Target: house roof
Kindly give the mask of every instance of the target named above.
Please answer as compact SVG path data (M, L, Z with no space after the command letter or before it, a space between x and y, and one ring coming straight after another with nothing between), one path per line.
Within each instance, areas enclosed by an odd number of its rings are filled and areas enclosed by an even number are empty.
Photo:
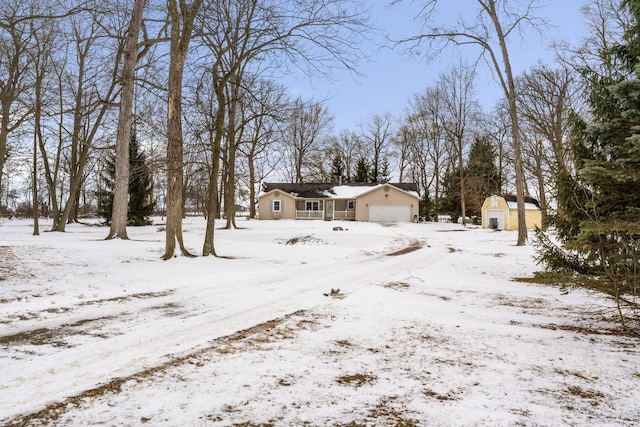
M352 199L372 190L377 187L385 184L365 183L353 183L340 185L328 183L306 183L302 184L288 183L263 183L262 193L267 193L274 190L279 190L290 194L298 198L319 199L329 198ZM418 188L416 183L389 183L388 184L406 192L418 194Z

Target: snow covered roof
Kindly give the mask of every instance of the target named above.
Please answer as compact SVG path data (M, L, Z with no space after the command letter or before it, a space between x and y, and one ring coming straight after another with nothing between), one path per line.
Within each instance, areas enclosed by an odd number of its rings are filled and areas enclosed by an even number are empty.
M328 183L308 183L304 184L286 183L264 183L260 195L264 194L277 189L290 194L295 197L310 199L353 199L384 185L390 185L419 197L417 184L413 183L391 183L385 184L363 183L353 183L340 185Z
M528 196L524 196L525 210L539 210L540 206L538 200ZM513 210L517 210L517 196L513 195L505 195L504 198L507 203L509 209Z
M536 205L532 203L529 203L525 202L525 210L539 210L539 207ZM508 208L511 210L517 210L517 202L507 202Z

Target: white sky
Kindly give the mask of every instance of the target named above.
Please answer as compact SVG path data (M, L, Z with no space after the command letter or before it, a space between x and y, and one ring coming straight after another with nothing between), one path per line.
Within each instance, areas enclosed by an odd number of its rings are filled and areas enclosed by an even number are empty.
M364 76L354 76L346 71L335 74L335 81L328 82L322 78L313 78L289 83L293 91L307 99L323 100L329 98L326 104L334 116L336 133L344 128L356 130L358 123L367 121L372 115L390 112L395 116L400 115L414 94L420 92L436 81L440 72L457 62L458 55L451 49L430 64L421 59L410 58L399 50L379 49L371 53L372 62L362 63L359 70ZM549 47L553 40L569 40L576 44L584 34L584 23L580 8L585 4L585 0L560 0L548 2L543 11L551 27L545 31L544 39L538 34L527 34L525 39L512 38L510 42L510 55L516 75L536 64L540 60L551 64L555 55ZM414 19L416 7L406 3L390 9L382 5L389 3L385 1L373 6L374 24L396 38L417 34ZM500 90L485 66L480 64L477 87L478 97L486 110L490 110L499 98ZM443 16L455 12L462 4L475 7L474 0L447 0L440 3ZM473 60L479 52L474 48L466 48L460 52Z

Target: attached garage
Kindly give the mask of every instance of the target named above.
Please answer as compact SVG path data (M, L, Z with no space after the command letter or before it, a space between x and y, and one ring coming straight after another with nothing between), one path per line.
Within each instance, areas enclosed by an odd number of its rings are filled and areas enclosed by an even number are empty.
M374 222L404 222L411 221L411 209L409 205L369 205L369 221Z
M350 220L384 222L409 222L418 217L420 200L417 184L411 183L387 183L383 184L357 183L338 185L330 183L264 183L262 192L258 196L258 210L260 219Z

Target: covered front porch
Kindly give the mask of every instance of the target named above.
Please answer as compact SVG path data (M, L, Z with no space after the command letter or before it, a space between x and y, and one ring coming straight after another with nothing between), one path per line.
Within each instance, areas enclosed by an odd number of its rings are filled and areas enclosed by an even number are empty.
M351 200L315 199L306 199L296 201L296 214L295 219L306 220L355 220L356 216L355 205L355 201Z

